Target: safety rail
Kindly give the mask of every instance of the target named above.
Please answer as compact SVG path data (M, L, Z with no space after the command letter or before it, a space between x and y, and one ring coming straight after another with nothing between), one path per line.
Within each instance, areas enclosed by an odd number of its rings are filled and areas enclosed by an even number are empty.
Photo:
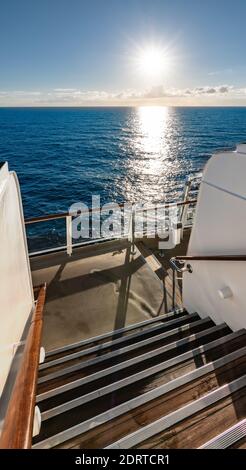
M185 256L176 256L175 259L179 261L180 260L185 261L183 262L195 260L202 261L246 261L246 255L201 255L203 256L197 255L187 255Z
M13 388L4 420L3 427L0 439L0 449L27 449L31 447L36 397L36 389L40 351L41 337L43 321L43 313L46 291L46 285L42 285L38 290L36 306L32 318L23 354L21 363Z
M72 255L73 248L91 244L103 240L101 239L91 239L88 241L73 243L72 238L72 218L78 216L77 212L64 212L62 213L45 215L37 217L25 219L25 225L27 226L33 224L61 219L66 219L66 244L64 245L53 248L41 250L30 254L32 256L57 251L62 251L66 250L68 255ZM131 202L129 204L131 212L130 217L129 231L127 237L134 246L135 240L135 222L136 214L142 212L150 211L156 209L157 205L151 204L153 205L143 206L139 208L137 204ZM191 206L196 204L197 200L193 199L187 200L183 201L162 203L158 203L158 208L164 208L168 209L174 207L181 208L185 206ZM91 214L96 212L100 213L103 208L99 207L97 208L90 208L87 210L82 210L79 214L87 213ZM125 206L124 202L117 205L122 210ZM115 205L111 204L113 206L107 205L107 210L114 209ZM183 218L182 227L185 223L183 212L182 211L182 220Z

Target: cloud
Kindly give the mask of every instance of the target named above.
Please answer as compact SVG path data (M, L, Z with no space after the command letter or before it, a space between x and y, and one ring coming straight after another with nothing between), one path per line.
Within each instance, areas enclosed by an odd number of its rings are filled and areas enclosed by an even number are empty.
M233 69L229 68L228 68L221 70L217 70L208 72L208 76L216 76L220 75L229 74L233 73Z
M238 104L239 99L245 99L246 95L246 88L237 88L227 84L223 84L215 86L200 86L193 88L171 88L160 85L147 89L141 90L129 89L113 91L99 90L86 90L74 88L56 88L45 91L36 90L32 91L19 90L11 91L4 90L0 91L0 105L5 106L64 106L83 106L106 105L138 105L151 103L164 104L193 104L206 103L211 104L215 100L220 103L223 100L236 99Z
M57 92L69 93L75 91L77 90L74 88L56 88L52 91Z
M32 91L16 90L18 91L13 91L10 93L14 96L40 96L41 94L41 92L39 91ZM10 92L4 92L7 94Z
M226 94L231 92L232 90L233 92L233 87L232 87L228 85L219 85L221 86L211 87L206 86L202 87L198 87L194 89L189 90L189 94L197 96L198 95L211 95L218 94L216 95L222 94Z
M162 97L171 98L177 98L189 96L192 97L196 97L200 95L216 95L218 96L223 94L227 94L233 92L234 88L228 85L222 85L214 87L204 86L193 88L180 89L174 88L170 88L166 89L162 85L156 86L142 93L142 97L147 98L164 98Z
M220 87L219 88L219 93L229 93L230 89L231 88L225 85Z

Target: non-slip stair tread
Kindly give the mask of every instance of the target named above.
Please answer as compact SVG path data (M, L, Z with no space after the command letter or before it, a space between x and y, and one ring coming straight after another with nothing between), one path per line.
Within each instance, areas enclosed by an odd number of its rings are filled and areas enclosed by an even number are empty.
M222 324L191 335L187 338L185 338L152 350L151 355L148 351L143 354L129 358L128 353L122 356L106 359L104 358L99 362L90 366L85 366L85 364L78 364L60 371L55 372L46 376L39 378L39 384L38 393L41 393L51 388L57 387L61 385L82 377L90 379L93 373L98 376L120 370L134 364L138 371L139 363L143 363L139 366L145 368L162 361L169 359L195 347L230 333L230 329L226 325ZM39 386L43 383L43 387Z
M101 448L107 446L130 433L135 431L157 419L187 404L213 390L217 387L238 376L242 375L246 362L246 356L245 358L231 363L215 372L211 372L205 376L183 386L137 408L105 424L85 433L76 439L72 440L66 445L73 446L78 445L84 448ZM231 367L235 367L235 372L232 376Z
M42 364L39 369L40 371L54 366L60 364L64 364L67 362L71 363L72 359L85 360L90 356L94 356L101 355L107 352L115 350L120 348L126 346L140 342L145 339L151 338L155 339L155 337L162 332L167 332L178 327L200 320L199 316L195 313L190 315L184 315L177 318L172 318L171 320L152 325L148 328L141 331L134 332L126 336L121 337L110 341L106 341L102 344L74 352L71 352L67 355L63 355L59 358L50 360Z
M51 352L39 370L37 403L41 411L42 423L40 434L33 439L34 448L121 448L126 444L126 448L181 448L189 447L193 435L193 447L199 447L220 432L244 418L241 403L246 403L246 349L245 345L246 331L242 330L233 333L226 324L215 325L209 317L200 319L198 315L182 311L177 314L173 312L163 320L159 319L148 320L122 329ZM238 416L233 417L232 409L236 403L239 408ZM218 432L207 431L216 424ZM198 422L202 430L198 436ZM161 423L165 423L164 430Z
M208 441L199 448L201 449L222 449L231 448L235 445L236 446L241 445L244 439L246 439L246 419L243 419L234 425L228 428L224 431L216 436L212 439ZM241 444L237 444L240 442Z
M101 393L95 392L91 394L71 400L58 406L53 407L42 414L42 419L48 419L52 416L57 415L69 409L77 408L83 403L87 403L86 399L91 402L93 397L97 397L100 398L105 393L106 398L110 400L110 396L117 395L116 401L118 402L127 401L140 395L146 393L145 385L149 383L149 379L144 379L138 382L134 382L128 385L124 385L116 390L114 387L105 387L105 390L101 388ZM243 367L245 371L246 366L245 357L231 363L231 367L237 367L237 363L241 364L240 365L240 370L243 374ZM227 366L227 378L231 380L237 376L237 372L233 370L229 370ZM167 383L171 379L168 377L163 377L163 383ZM244 356L246 353L244 350Z
M246 339L246 335L236 335L233 333L227 336L226 341L222 343L217 341L208 343L206 350L202 349L194 350L189 353L177 357L175 362L172 360L166 361L144 370L137 373L135 371L134 366L125 370L120 371L116 374L109 375L90 383L83 384L72 382L70 390L65 386L42 395L38 395L38 403L42 411L70 400L84 395L111 384L116 388L118 383L120 383L124 380L130 383L145 379L146 383L144 391L148 391L163 383L163 380L172 380L179 376L189 372L219 358L227 355L243 347Z
M180 378L160 387L160 396L152 400L148 401L143 405L129 411L124 415L117 418L99 427L97 433L91 430L84 434L81 438L81 444L83 448L108 445L115 434L119 437L119 433L123 434L132 431L132 419L135 427L143 426L165 414L169 413L172 409L176 409L198 397L203 395L217 387L242 375L245 369L246 362L245 347L228 355L226 359L223 357L213 364L209 364L192 373ZM112 399L109 394L107 398L107 403L101 401L95 402L97 414L99 411L98 406L114 407L123 402L130 402L135 396L135 401L138 400L139 390L134 389L134 383L131 387L127 387L116 394L112 393ZM56 422L51 419L51 426L50 431L54 425L57 432L57 424L60 418L60 426L64 422L68 425L76 420L80 421L81 417L85 418L85 413L88 418L88 410L83 411L83 407L79 407L76 414L70 413L60 416ZM92 438L96 435L101 436L89 445L87 440ZM144 397L153 396L153 393L147 393ZM170 390L171 387L171 392L164 393L165 388ZM178 388L178 383L186 383ZM91 412L94 413L92 401L91 406ZM101 445L97 444L100 439ZM101 443L104 439L104 444Z
M48 351L46 354L45 362L73 353L80 350L86 349L92 346L102 344L106 341L112 340L120 337L129 335L134 331L143 331L151 325L159 323L163 324L164 323L173 319L179 318L183 316L187 317L188 313L183 309L179 309L169 313L161 315L148 319L141 321L143 322L134 323L122 328L112 331L105 333L101 335L89 338L81 341Z
M244 374L238 378L210 392L188 404L156 420L108 446L107 448L156 448L198 447L207 440L207 431L213 425L212 433L220 432L221 430L214 419L214 410L222 410L222 418L226 416L225 403L230 405L234 412L235 418L235 398L242 398L241 403L237 403L238 407L237 421L243 418L246 412L245 403L246 405L246 375ZM212 418L209 423L205 421L205 418ZM226 428L228 424L225 419L223 424ZM195 424L195 432L190 428ZM180 442L183 435L183 442ZM207 424L207 430L205 429Z
M226 398L219 401L207 408L202 412L195 414L190 418L169 429L167 432L159 434L153 438L149 439L137 446L138 449L151 448L164 448L168 449L173 448L197 448L209 439L213 438L218 432L222 432L228 427L233 425L246 416L246 387L243 389L233 393Z
M108 348L107 350L101 350L94 353L88 353L88 355L82 357L80 356L70 360L68 362L52 365L48 368L40 370L40 377L47 375L60 370L62 371L67 368L77 364L85 365L86 364L90 365L98 363L111 358L122 356L129 357L129 358L135 355L139 355L143 353L180 339L188 336L193 332L198 332L213 326L214 324L210 318L201 319L197 320L197 317L192 317L197 321L193 321L177 326L172 324L172 328L159 332L155 335L148 338L142 338L138 342L127 345L123 344L117 349Z

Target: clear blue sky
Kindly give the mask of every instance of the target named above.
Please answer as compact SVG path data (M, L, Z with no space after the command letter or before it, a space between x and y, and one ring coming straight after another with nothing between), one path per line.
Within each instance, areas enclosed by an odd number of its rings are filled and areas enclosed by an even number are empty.
M120 104L136 103L193 104L246 104L246 0L76 0L6 0L1 2L0 25L0 105L17 104ZM165 50L168 57L168 66L155 77L146 75L138 67L138 58L151 45L152 49Z

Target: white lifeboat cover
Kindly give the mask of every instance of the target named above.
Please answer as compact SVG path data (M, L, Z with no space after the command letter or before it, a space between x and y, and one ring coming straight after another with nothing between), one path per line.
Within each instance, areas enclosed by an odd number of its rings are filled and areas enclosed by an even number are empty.
M7 162L0 169L0 326L0 396L4 387L16 349L21 339L27 321L32 311L34 304L31 276L27 248L22 205L18 181L15 173L9 172Z

